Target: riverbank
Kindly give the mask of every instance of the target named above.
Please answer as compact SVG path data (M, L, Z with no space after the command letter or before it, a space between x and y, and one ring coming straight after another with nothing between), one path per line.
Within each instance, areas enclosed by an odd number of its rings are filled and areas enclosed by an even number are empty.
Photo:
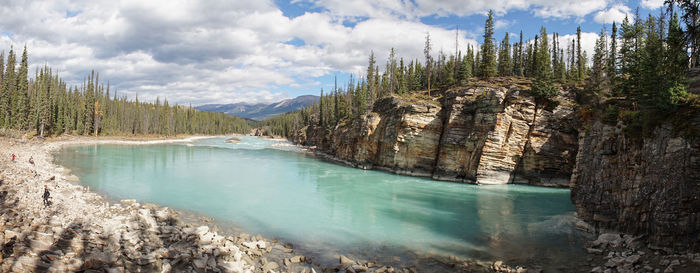
M0 272L56 272L93 270L111 272L194 272L333 272L340 269L349 272L424 272L411 266L405 267L380 266L377 262L339 256L332 262L323 263L294 249L291 245L272 239L240 233L236 234L220 232L209 220L183 220L183 213L164 207L130 200L112 201L74 182L78 179L62 167L53 164L52 152L65 145L119 144L134 145L192 141L203 137L191 137L179 139L151 139L145 142L140 139L79 137L68 136L54 139L34 140L0 138L0 148L3 152L0 162L0 228L2 235L0 239ZM433 263L438 262L443 270L447 268L465 272L489 271L489 264L471 262L450 258L439 260L429 258ZM42 200L44 184L51 191L50 206L44 206ZM15 162L10 160L10 154L16 154ZM32 156L34 164L27 162Z
M92 192L82 186L70 182L77 179L62 167L54 165L51 152L65 145L118 144L132 145L192 141L202 137L191 137L183 139L160 139L146 142L120 138L63 137L58 139L22 141L14 139L0 139L0 149L5 152L0 159L0 229L3 235L0 239L2 259L0 271L5 272L54 272L92 270L112 272L164 271L273 272L408 272L525 272L526 268L506 265L498 261L484 262L460 260L454 257L404 257L402 261L387 262L370 259L365 260L349 255L324 261L318 251L300 248L272 239L217 229L217 220L203 219L189 213L129 200L114 201ZM623 250L610 255L604 245L591 248L589 258L582 257L575 267L562 267L562 272L587 272L599 265L606 270L608 262L614 268L619 265L630 268L620 257L635 257L633 252ZM666 259L676 269L694 269L692 261L696 256L685 255L686 259L677 258L652 260L652 268L659 269ZM538 268L558 268L544 261L534 261L526 266L530 272L539 272ZM51 190L52 204L45 208L42 203L43 184ZM642 269L644 259L639 259L631 268ZM11 152L18 156L14 163L8 158ZM34 157L35 165L28 163L29 156ZM647 251L645 256L654 255L655 251ZM675 260L679 260L681 266L675 265Z
M0 162L0 230L3 235L0 239L1 272L58 272L92 270L112 272L179 272L183 271L248 272L266 272L282 268L286 271L299 272L314 272L311 260L299 255L291 247L261 237L242 234L227 236L208 226L193 226L180 220L181 213L168 208L127 200L112 202L82 186L70 183L74 179L62 167L53 165L51 152L64 145L110 144L126 144L133 145L190 141L202 138L166 139L144 141L120 138L62 137L48 140L21 140L4 138L0 139L0 148L3 152ZM42 198L44 184L51 192L50 205L44 206ZM10 154L16 154L15 162L10 160ZM28 163L31 156L35 164Z

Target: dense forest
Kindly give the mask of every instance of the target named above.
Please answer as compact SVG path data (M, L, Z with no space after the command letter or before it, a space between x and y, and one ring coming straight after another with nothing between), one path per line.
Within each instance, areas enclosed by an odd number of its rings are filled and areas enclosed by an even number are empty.
M424 48L425 59L407 61L398 57L392 48L382 74L372 52L370 55L366 75L357 80L351 78L346 87L335 87L328 92L321 91L320 102L297 112L281 115L262 122L257 125L266 128L266 134L288 136L307 125L316 125L330 130L345 121L366 114L377 99L387 96L398 96L437 100L440 95L430 89L444 90L450 87L478 81L485 83L492 77L525 77L531 79L531 94L540 102L551 102L561 88L569 88L582 96L582 115L597 115L610 122L621 119L639 133L648 133L660 122L682 109L697 108L700 104L699 96L688 93L688 69L699 66L698 47L700 28L698 2L691 0L667 0L667 8L657 16L650 14L644 19L637 11L635 18L625 18L619 26L613 22L610 33L603 27L596 42L592 56L581 48L581 28L576 29L576 37L567 44L561 44L559 33L548 34L544 26L533 39L524 40L522 31L514 38L508 32L499 44L495 41L493 12L489 12L484 29L484 42L477 48L470 46L460 49L455 41L455 52L449 57L441 50L436 57L432 56L430 34L426 36Z
M138 95L133 101L127 100L126 96L118 97L116 90L111 92L109 84L105 85L99 82L99 76L94 71L85 79L81 86L69 86L46 66L37 70L33 79L28 78L28 54L25 46L19 66L16 65L16 56L12 48L6 58L0 53L0 128L31 132L40 136L64 134L97 135L154 134L166 135L185 134L214 134L243 133L249 131L249 123L244 119L219 113L202 112L188 106L169 105L167 100L151 102L139 102Z

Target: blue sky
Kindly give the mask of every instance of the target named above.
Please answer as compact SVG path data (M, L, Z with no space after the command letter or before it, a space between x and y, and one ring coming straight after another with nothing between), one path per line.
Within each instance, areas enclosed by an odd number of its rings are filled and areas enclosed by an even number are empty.
M79 84L92 68L123 95L149 100L166 97L172 103L200 105L210 103L255 102L270 102L305 94L318 94L321 88L330 89L336 76L340 86L345 86L350 75L361 76L366 68L369 51L374 50L381 69L391 48L407 59L422 59L423 43L426 33L431 34L435 56L441 50L450 53L454 52L455 29L460 28L459 44L461 48L481 42L486 11L493 9L496 15L496 37L499 42L508 31L512 42L522 29L525 39L534 37L543 24L550 32L558 32L565 40L571 38L580 24L584 33L582 43L590 52L596 36L603 24L618 21L638 8L642 17L651 12L658 15L663 0L622 1L610 0L467 0L463 1L427 0L348 1L344 0L244 1L214 0L210 1L70 0L42 0L23 3L16 1L5 3L0 11L0 48L6 52L13 45L17 49L27 44L31 63L36 66L46 63L70 83Z

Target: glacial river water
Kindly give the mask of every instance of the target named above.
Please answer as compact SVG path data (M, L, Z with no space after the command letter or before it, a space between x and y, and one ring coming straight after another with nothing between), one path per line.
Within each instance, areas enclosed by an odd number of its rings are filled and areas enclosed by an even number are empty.
M517 185L483 186L435 181L343 166L325 162L299 152L297 148L284 142L242 136L242 143L226 143L224 138L212 138L183 143L144 145L97 145L65 147L55 154L56 163L72 170L82 184L113 199L134 199L196 212L232 223L245 232L281 239L301 248L324 253L349 253L358 257L392 260L422 256L455 256L463 258L545 264L566 263L583 253L582 242L584 238L574 227L573 207L568 190Z

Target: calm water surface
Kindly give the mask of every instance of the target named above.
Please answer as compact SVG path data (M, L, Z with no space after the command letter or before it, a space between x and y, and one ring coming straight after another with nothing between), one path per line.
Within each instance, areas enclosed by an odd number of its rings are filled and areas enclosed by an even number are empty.
M357 169L324 162L300 153L289 143L242 136L242 143L225 143L225 138L213 138L184 143L148 145L100 145L65 147L55 155L56 163L67 167L87 186L114 199L134 199L197 212L234 223L246 232L284 239L302 248L326 252L343 252L368 257L395 255L453 255L466 258L495 259L518 262L537 260L547 263L564 262L582 253L582 236L573 227L573 209L568 190L515 185L481 186L442 182Z

